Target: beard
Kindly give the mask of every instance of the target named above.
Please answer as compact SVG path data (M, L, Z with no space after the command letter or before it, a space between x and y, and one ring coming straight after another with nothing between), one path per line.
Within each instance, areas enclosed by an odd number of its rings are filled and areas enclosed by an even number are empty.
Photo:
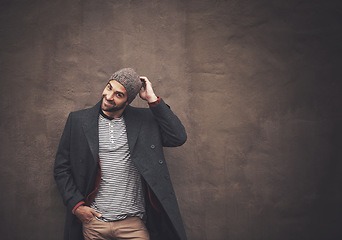
M109 101L105 99L105 101L109 103L110 104L112 105L110 106L109 106L104 103L104 100L105 96L102 96L102 102L101 107L102 111L111 112L115 112L121 110L126 107L126 105L127 101L123 102L123 103L118 105L113 101Z

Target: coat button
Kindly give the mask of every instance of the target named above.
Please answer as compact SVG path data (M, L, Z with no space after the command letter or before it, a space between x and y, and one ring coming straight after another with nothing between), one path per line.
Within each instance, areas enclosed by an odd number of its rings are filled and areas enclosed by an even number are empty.
M159 163L162 164L163 164L163 160L159 160Z
M152 145L150 146L152 150L153 149L155 148L155 145Z

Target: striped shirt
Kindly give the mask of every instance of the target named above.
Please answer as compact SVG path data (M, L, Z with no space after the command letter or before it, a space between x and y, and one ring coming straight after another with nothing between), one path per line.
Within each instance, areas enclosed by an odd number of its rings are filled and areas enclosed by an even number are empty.
M123 117L115 119L109 119L99 114L99 153L101 164L101 180L98 192L91 206L93 209L102 214L102 217L98 220L107 221L114 221L123 219L129 216L138 216L142 218L144 211L144 200L142 190L141 176L131 160L128 144L125 121Z

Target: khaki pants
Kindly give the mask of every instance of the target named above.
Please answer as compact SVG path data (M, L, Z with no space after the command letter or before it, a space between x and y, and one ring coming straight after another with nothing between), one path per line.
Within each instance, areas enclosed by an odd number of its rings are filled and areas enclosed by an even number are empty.
M94 218L88 223L83 223L83 235L86 240L92 240L96 239L103 240L115 240L124 239L149 240L149 235L147 230L142 220L138 217L129 217L123 220L111 222L103 222L98 220Z

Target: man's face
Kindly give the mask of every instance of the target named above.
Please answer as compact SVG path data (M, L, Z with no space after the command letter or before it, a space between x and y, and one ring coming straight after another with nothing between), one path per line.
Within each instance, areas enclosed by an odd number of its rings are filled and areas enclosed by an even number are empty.
M102 103L101 107L104 112L113 112L118 111L125 108L128 104L127 99L127 92L126 90L121 84L114 80L110 80L107 84L102 94Z

